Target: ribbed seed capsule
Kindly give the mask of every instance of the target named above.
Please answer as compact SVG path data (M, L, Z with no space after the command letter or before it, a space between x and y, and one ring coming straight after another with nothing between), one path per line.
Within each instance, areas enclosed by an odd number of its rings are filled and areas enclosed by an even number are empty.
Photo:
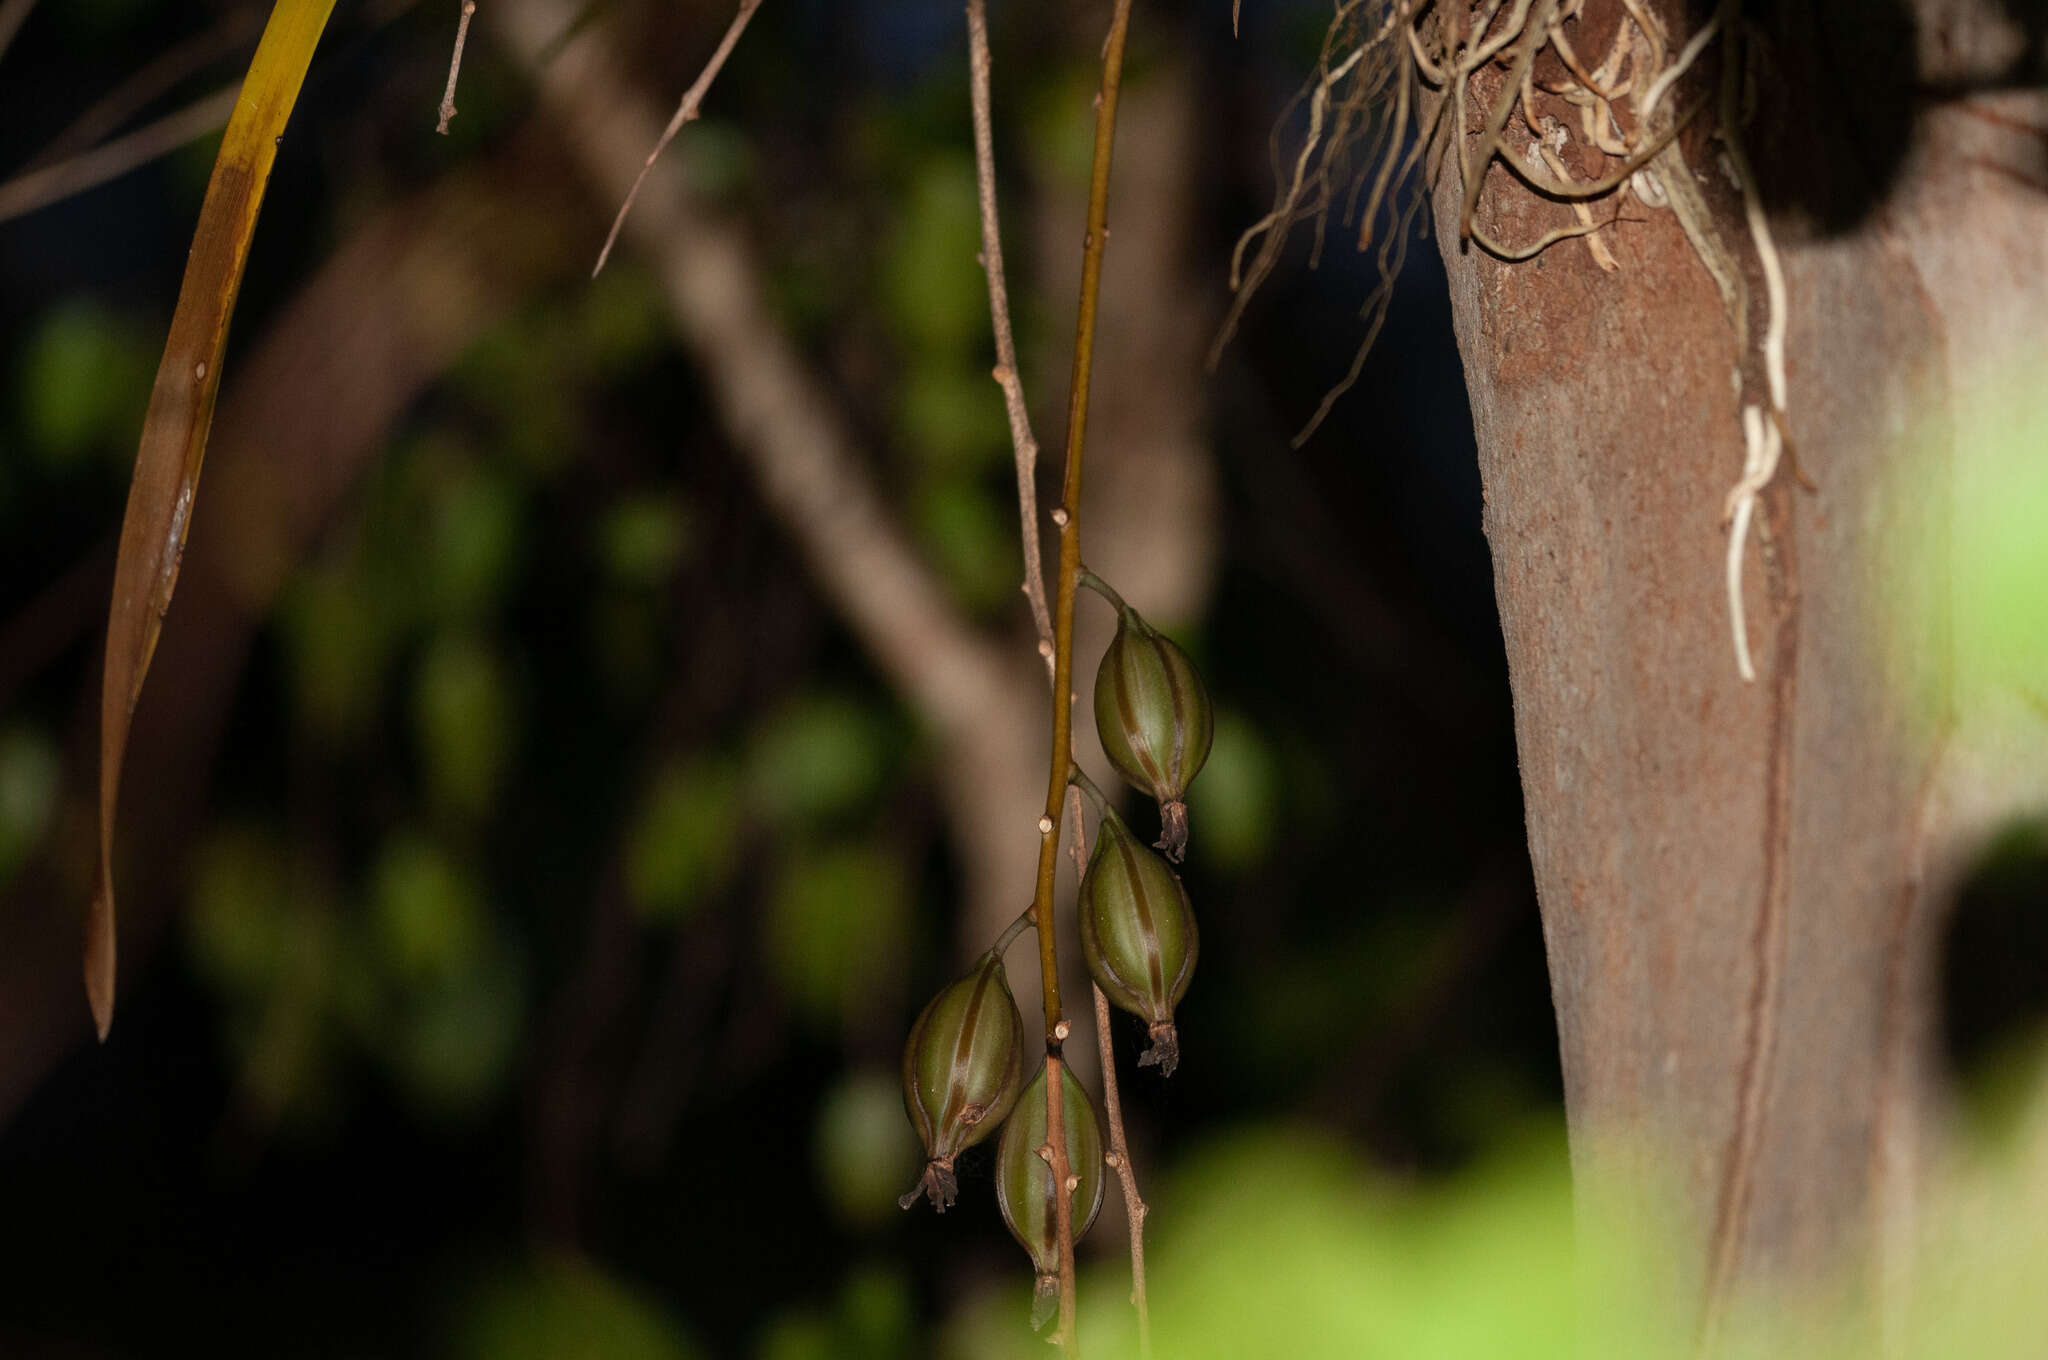
M1133 786L1158 800L1163 831L1157 846L1177 863L1184 857L1188 831L1184 794L1209 755L1213 736L1213 715L1205 686L1184 651L1119 602L1119 626L1097 672L1094 705L1099 739L1107 757Z
M952 1205L958 1192L953 1163L959 1153L992 1134L1016 1103L1020 1088L1023 1023L998 956L985 954L971 971L939 992L923 1009L907 1040L901 1068L906 1111L922 1140L928 1160L919 1184L898 1200L908 1210L922 1192L940 1213Z
M1178 1053L1174 1009L1186 991L1198 954L1198 934L1189 899L1177 875L1160 856L1145 848L1113 814L1106 813L1099 825L1097 842L1080 889L1079 918L1083 954L1095 982L1115 1005L1146 1020L1152 1044L1139 1059L1139 1066L1158 1065L1166 1076L1176 1070Z
M1049 1163L1037 1150L1048 1143L1045 1071L1043 1064L1018 1100L998 1146L997 1189L1000 1210L1015 1239L1029 1252L1037 1276L1031 1325L1041 1327L1057 1308L1059 1261L1054 1183ZM1062 1120L1069 1171L1079 1181L1070 1198L1074 1240L1078 1244L1092 1225L1103 1203L1105 1186L1102 1125L1093 1101L1068 1067L1062 1066Z

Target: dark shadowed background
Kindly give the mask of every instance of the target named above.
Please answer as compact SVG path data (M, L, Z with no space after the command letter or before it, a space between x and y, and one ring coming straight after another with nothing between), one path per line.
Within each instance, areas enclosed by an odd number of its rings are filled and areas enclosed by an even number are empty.
M91 870L99 660L114 542L142 413L217 139L206 135L101 185L0 222L0 1343L5 1355L873 1355L976 1352L975 1309L1021 1333L1030 1273L993 1210L986 1149L967 1158L958 1212L895 1209L915 1165L894 1072L918 1007L1030 892L984 849L1035 855L1036 835L974 790L1043 784L1045 701L1021 596L1014 480L979 267L960 4L769 0L667 164L693 215L689 232L632 236L598 280L587 274L615 202L576 134L576 100L537 101L536 55L506 28L566 29L574 5L480 3L449 138L432 135L457 5L342 0L285 139L248 270L186 573L141 712L124 794L122 1006L109 1044L90 1043L77 947ZM1212 374L1202 360L1228 300L1229 248L1271 200L1273 128L1292 128L1329 6L1249 3L1234 41L1226 3L1139 7L1119 145L1085 538L1091 562L1196 656L1218 705L1216 752L1195 791L1187 882L1204 935L1174 1078L1125 1069L1125 1100L1168 1275L1175 1208L1248 1166L1301 1165L1277 1200L1356 1178L1393 1195L1461 1172L1558 1115L1559 1079L1465 398L1434 249L1415 249L1358 383L1299 453L1288 442L1351 363L1374 270L1337 224L1313 272L1301 237ZM1101 6L999 4L994 16L997 141L1011 278L1038 438L1059 448ZM37 6L0 62L0 175L67 158L236 81L264 7L71 0ZM896 643L882 636L897 600L768 486L792 451L729 420L726 388L751 374L743 313L797 357L800 386L770 396L824 411L837 474L871 490L929 597ZM606 46L605 90L663 116L726 24L725 6L617 0L579 13ZM918 670L955 654L992 659L999 680L963 719L930 712ZM1108 1214L1082 1250L1096 1294L1121 1298L1122 1224ZM685 314L667 277L734 268L727 309ZM1091 677L1108 623L1088 602L1080 673ZM711 238L749 246L740 267L698 251Z

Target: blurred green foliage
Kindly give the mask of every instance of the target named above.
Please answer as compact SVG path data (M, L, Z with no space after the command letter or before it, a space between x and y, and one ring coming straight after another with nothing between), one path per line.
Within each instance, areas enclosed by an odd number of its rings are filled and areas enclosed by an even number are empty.
M457 1314L451 1353L467 1360L686 1360L701 1353L674 1320L652 1301L583 1260L556 1256L528 1268L510 1269L476 1286Z
M890 1360L917 1352L917 1309L907 1282L898 1272L884 1268L869 1267L852 1270L829 1309L819 1310L799 1309L769 1325L756 1353L758 1360Z
M626 874L629 894L635 908L650 919L677 923L695 911L706 898L724 890L736 865L741 834L740 784L737 773L727 761L701 760L689 764L667 766L657 774L630 831Z
M776 823L822 823L844 818L872 807L901 742L872 707L845 695L821 692L799 696L766 716L754 730L747 754L746 780L750 802Z
M1888 495L1905 510L1894 533L1873 533L1863 543L1887 588L1870 622L1877 654L1905 652L1898 669L1913 675L1931 655L1944 682L1924 693L1906 695L1930 726L1983 715L1996 723L2032 725L2029 710L2048 705L2048 525L2048 398L2040 383L2041 351L2009 355L1997 371L1956 375L1968 401L1954 431L1943 423L1921 432L1915 456L1899 461Z
M1211 750L1197 782L1190 789L1191 818L1199 819L1201 834L1190 842L1198 855L1224 873L1240 873L1253 868L1268 850L1281 808L1280 774L1275 757L1253 723L1239 713L1227 709L1217 712Z
M885 993L885 980L896 974L910 945L908 883L903 866L892 854L864 839L795 848L778 863L769 895L766 945L780 991L812 1022L824 1027L869 1013Z
M921 1162L919 1143L906 1117L899 1073L883 1069L854 1069L843 1076L825 1096L817 1115L814 1142L816 1171L830 1207L843 1222L856 1227L875 1227L900 1212L896 1198L916 1180Z
M55 746L43 732L31 727L18 725L0 729L0 887L4 887L41 841L54 813L62 767Z
M413 716L429 806L466 821L489 812L506 770L516 753L519 730L512 687L501 659L488 643L472 634L452 633L434 638L421 658L413 690Z
M125 470L132 459L154 377L160 343L147 328L112 313L94 301L61 303L40 318L20 365L20 398L33 450L50 469L70 468L91 455L103 460L107 471Z

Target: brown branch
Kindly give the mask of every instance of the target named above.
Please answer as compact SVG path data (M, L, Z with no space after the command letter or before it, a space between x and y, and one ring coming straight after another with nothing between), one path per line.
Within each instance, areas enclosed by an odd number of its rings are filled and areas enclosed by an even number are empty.
M476 0L462 0L457 30L454 40L447 82L439 108L439 119L436 129L437 134L447 135L452 120L457 114L454 99L469 26L476 9Z
M22 216L124 174L226 124L239 92L238 84L215 91L123 137L60 162L22 174L0 186L0 223Z
M1130 0L1117 0L1104 49L1102 82L1097 96L1095 133L1069 407L1069 422L1061 507L1054 517L1062 532L1054 609L1053 726L1045 813L1039 823L1041 838L1034 906L1038 912L1040 963L1049 1068L1056 1069L1068 1026L1061 1016L1053 917L1054 881L1061 819L1072 766L1071 747L1074 594L1080 565L1079 514L1091 373L1103 255L1107 237L1107 204L1121 70L1131 10ZM1055 1196L1061 1276L1060 1323L1053 1342L1077 1352L1075 1279L1070 1196L1062 1192ZM1070 1180L1053 1087L1049 1086L1049 1157L1056 1187Z
M77 117L23 166L24 172L41 168L94 146L154 101L215 62L251 47L263 17L256 8L237 8L226 13L214 27L163 50Z
M36 0L0 0L0 56L4 56L26 18L34 7Z
M1002 388L1015 457L1024 565L1024 588L1049 672L1052 666L1052 624L1045 593L1035 477L1039 446L1031 430L1020 375L1010 315L1000 233L993 148L990 88L990 59L985 0L968 0L966 10L969 35L970 96L976 159L983 265L987 280L997 364L993 375Z
M592 271L593 277L601 272L648 175L660 155L685 124L699 116L702 101L762 0L740 0L739 8L720 42L695 82L689 87L625 195L611 226Z

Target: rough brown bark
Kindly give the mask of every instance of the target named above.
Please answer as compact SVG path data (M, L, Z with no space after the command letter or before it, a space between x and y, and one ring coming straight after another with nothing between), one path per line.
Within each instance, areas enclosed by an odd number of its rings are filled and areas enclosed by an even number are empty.
M1737 677L1725 598L1722 505L1744 462L1733 371L1761 377L1674 215L1629 201L1624 222L1603 234L1622 268L1604 275L1578 240L1512 266L1459 242L1456 165L1438 181L1435 208L1476 427L1528 818L1560 1036L1575 1168L1584 1183L1655 1160L1678 1194L1687 1279L1708 1306L1730 1286L1832 1265L1897 1269L1940 1112L1932 964L1949 883L1986 820L2041 792L2010 749L1985 752L1941 710L1951 639L1885 646L1873 625L1899 590L1942 592L1939 572L1901 579L1882 564L1914 548L1912 504L1944 496L1971 427L1970 386L2014 337L2048 335L2048 198L1978 163L2041 152L1985 112L2043 120L2039 94L1990 91L2016 42L1994 6L1919 0L1884 37L1919 38L1918 69L1872 64L1840 34L1868 34L1863 5L1779 7L1759 110L1747 133L1787 272L1790 433L1811 494L1784 468L1762 499L1747 559L1746 600L1757 681ZM1708 131L1712 106L1679 143L1723 237L1747 274L1752 316L1764 292L1754 250ZM1496 240L1527 242L1571 216L1495 167L1477 217ZM1713 60L1680 84L1683 103L1716 89ZM1589 0L1581 26L1611 32L1620 6ZM1657 6L1681 41L1700 19L1669 3ZM1911 128L1874 121L1868 110L1914 109ZM1474 87L1482 106L1498 87L1498 67Z

